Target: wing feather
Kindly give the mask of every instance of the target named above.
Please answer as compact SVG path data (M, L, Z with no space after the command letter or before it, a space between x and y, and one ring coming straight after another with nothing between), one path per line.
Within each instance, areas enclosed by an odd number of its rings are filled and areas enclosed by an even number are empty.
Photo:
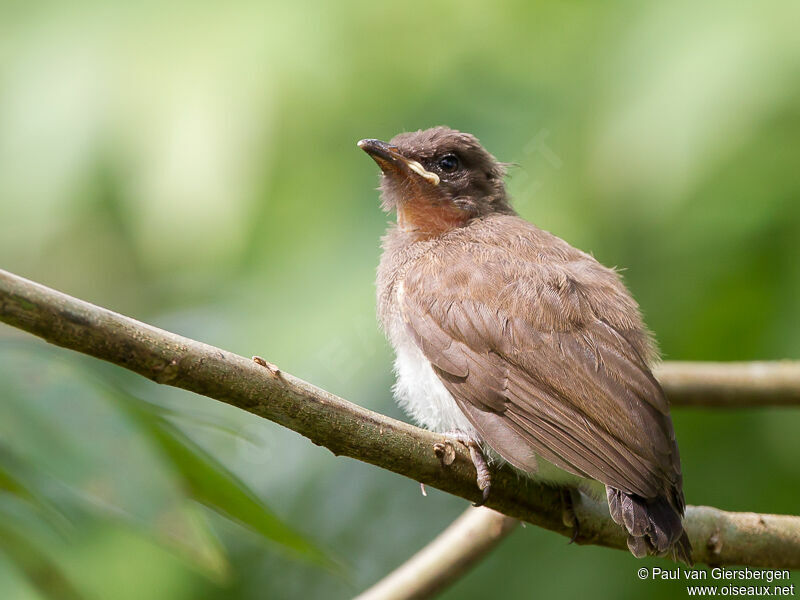
M651 498L680 489L680 466L666 398L648 367L640 339L644 339L636 307L615 274L585 255L552 264L523 260L499 247L479 255L468 251L450 258L460 266L450 270L423 260L406 275L399 305L407 329L463 411L485 440L509 462L524 470L536 470L535 454L576 475L596 479L625 492ZM625 314L615 319L614 309Z

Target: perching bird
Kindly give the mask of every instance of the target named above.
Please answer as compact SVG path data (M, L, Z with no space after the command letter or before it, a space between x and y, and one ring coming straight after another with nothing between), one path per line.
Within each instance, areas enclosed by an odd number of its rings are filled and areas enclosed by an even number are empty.
M382 208L397 211L397 221L385 234L377 281L378 315L396 355L396 397L403 408L423 427L457 436L471 448L485 500L491 483L479 446L487 448L524 473L559 483L598 481L605 486L611 517L627 531L629 550L637 557L668 554L690 563L691 547L681 521L685 509L679 453L665 395L649 369L657 354L636 304L615 271L557 237L521 219L511 207L503 180L506 170L473 136L444 127L399 134L388 143L366 138L357 144L381 166Z

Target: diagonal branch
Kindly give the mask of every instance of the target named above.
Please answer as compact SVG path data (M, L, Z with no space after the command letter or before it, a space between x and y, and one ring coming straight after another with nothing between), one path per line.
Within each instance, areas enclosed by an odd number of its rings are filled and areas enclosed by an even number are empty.
M355 600L419 600L433 597L467 572L473 565L484 557L515 529L519 521L485 507L470 507L430 543L393 572L359 595Z
M192 391L238 407L288 427L338 455L348 456L389 470L474 502L481 498L475 483L475 471L467 452L456 443L454 463L444 467L433 451L433 444L446 438L364 409L276 369L265 368L248 359L202 343L170 333L101 308L0 270L0 320L57 344L120 365L154 381ZM723 565L734 564L780 568L800 568L800 517L726 512L711 507L688 507L686 527L695 550L694 561ZM494 471L494 485L488 506L502 513L571 537L573 529L562 522L561 490L521 477L507 467ZM605 504L581 494L574 502L574 512L581 525L577 542L626 549L625 535L610 518Z

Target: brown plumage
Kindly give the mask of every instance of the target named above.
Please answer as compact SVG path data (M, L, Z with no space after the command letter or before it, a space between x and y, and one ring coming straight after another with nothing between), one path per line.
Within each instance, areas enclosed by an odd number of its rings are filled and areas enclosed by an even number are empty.
M657 356L636 304L617 275L590 256L518 217L509 205L503 182L504 168L470 135L442 127L396 136L389 144L367 139L358 144L381 165L384 209L398 211L398 224L387 231L377 280L379 316L397 354L398 398L428 428L457 432L485 445L521 471L534 475L548 462L571 475L605 483L611 515L629 534L629 547L636 556L670 553L689 563L691 548L681 522L684 506L679 455L666 397L648 367Z

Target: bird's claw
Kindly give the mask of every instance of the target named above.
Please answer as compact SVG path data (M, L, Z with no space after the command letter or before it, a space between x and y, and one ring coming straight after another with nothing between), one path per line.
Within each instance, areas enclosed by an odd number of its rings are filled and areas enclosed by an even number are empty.
M472 505L477 506L483 506L487 501L489 497L491 489L491 474L486 460L478 443L462 432L457 431L445 434L466 447L469 453L477 474L476 478L478 487L482 493L482 499ZM443 466L449 466L455 459L455 452L451 442L449 440L443 443L441 442L434 444L434 452L440 459Z
M561 490L562 512L562 522L567 526L571 526L573 530L570 539L568 543L571 544L576 542L580 534L580 524L574 509L574 501L573 494L577 491L571 488L565 488Z
M473 503L473 507L479 507L485 505L489 497L491 489L491 484L489 481L483 489L482 487L482 498L480 501ZM478 484L480 489L480 481Z

